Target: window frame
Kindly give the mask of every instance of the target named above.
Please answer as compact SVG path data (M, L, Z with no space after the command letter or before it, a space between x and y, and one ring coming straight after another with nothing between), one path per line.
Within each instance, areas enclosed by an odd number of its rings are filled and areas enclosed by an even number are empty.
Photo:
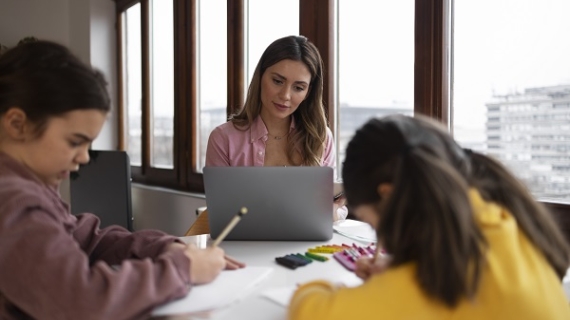
M198 159L198 139L195 116L197 110L196 91L197 75L195 71L196 59L196 32L197 28L196 11L196 0L174 0L174 20L175 101L174 120L174 169L151 168L150 140L149 53L148 49L149 25L148 17L149 0L116 0L118 64L119 104L118 109L119 149L125 150L125 128L122 75L122 13L135 3L141 3L142 69L143 110L142 115L142 166L131 166L133 182L191 192L204 193L202 174L195 171ZM447 75L452 75L452 64L445 60L448 56L446 50L448 46L446 33L450 32L453 22L453 0L415 0L414 71L414 113L427 115L443 122L451 128L453 82ZM324 102L331 129L335 135L336 109L329 106L335 106L334 78L336 74L335 65L335 31L333 27L335 20L335 0L300 0L300 33L312 40L320 51L325 68L324 91ZM227 0L227 45L228 51L227 66L228 70L227 85L227 114L233 114L243 103L247 86L245 82L244 24L245 0ZM570 226L570 204L543 202L553 212L560 223ZM570 227L562 227L566 234L570 234Z

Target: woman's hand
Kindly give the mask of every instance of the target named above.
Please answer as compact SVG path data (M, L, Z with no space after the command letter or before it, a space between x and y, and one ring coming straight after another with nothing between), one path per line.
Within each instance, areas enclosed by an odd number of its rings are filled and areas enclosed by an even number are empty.
M347 210L346 206L345 208L346 202L346 198L343 193L342 195L334 200L333 205L333 221L343 220L345 216L346 217L347 212L341 216L338 211L341 210Z
M387 255L380 255L375 259L372 257L363 257L357 260L355 264L356 264L355 274L360 278L366 281L368 279L373 275L381 273L388 269L391 261L390 257Z

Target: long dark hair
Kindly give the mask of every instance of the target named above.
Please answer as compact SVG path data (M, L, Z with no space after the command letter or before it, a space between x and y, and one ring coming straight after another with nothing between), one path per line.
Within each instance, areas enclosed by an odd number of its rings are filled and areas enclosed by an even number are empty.
M463 150L453 139L442 124L423 116L410 117L401 115L391 115L383 118L370 120L358 130L348 145L342 171L345 193L350 206L375 204L380 218L377 231L378 239L392 256L392 267L414 261L417 265L417 279L425 292L451 306L455 306L462 297L473 297L476 293L485 259L484 254L487 243L475 222L468 195L470 188L476 188L485 200L495 202L510 211L527 237L545 256L559 276L563 276L570 262L569 247L547 210L533 198L523 185L500 163L484 155ZM392 196L382 200L376 188L382 183L393 184Z
M261 98L261 79L267 68L283 60L287 59L304 63L311 73L311 82L309 86L309 91L305 99L293 114L296 126L296 133L290 138L287 150L289 160L293 162L293 155L295 151L299 151L303 161L295 165L320 165L327 133L327 124L323 102L323 63L317 47L304 36L288 36L276 40L268 46L262 55L254 72L248 91L244 106L239 113L229 118L237 128L243 130L249 128L251 124L260 113L262 105Z
M62 45L48 41L35 41L21 44L9 50L0 57L0 115L6 113L10 107L20 107L26 114L28 119L35 124L37 133L41 134L47 121L50 117L62 115L67 112L79 109L97 109L107 113L110 109L110 101L106 86L106 81L101 73L81 61Z

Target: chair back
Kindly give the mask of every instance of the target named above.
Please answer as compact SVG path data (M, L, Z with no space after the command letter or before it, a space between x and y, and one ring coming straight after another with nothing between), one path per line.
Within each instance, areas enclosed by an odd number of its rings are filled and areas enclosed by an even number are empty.
M80 166L79 170L71 175L70 182L70 192L71 212L76 215L81 213L88 212L92 213L98 216L101 221L101 228L112 225L119 225L133 232L133 219L132 214L131 191L130 161L127 153L123 151L111 150L90 150L90 163Z

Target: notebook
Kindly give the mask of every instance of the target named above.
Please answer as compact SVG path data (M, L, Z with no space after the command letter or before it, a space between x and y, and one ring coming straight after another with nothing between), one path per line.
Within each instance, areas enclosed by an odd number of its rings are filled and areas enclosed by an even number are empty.
M189 314L214 310L225 307L242 299L256 286L262 282L273 270L271 267L262 267L248 266L242 269L222 271L216 279L210 283L201 285L195 285L184 298L167 303L156 308L152 312L153 317L173 315Z
M210 236L215 239L242 207L246 207L248 211L224 240L305 241L324 241L332 239L333 227L333 169L329 167L205 167L203 171L205 193L209 219Z

